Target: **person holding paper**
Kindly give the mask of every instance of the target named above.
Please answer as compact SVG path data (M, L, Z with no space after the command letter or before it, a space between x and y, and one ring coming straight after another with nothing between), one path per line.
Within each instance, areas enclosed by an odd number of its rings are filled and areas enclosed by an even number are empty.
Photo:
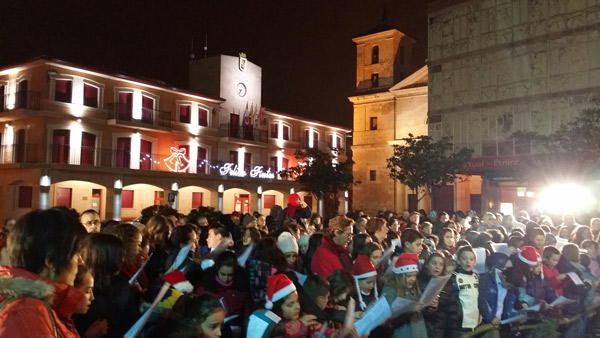
M385 277L382 295L391 304L398 297L415 302L412 311L400 315L399 317L392 319L390 325L393 329L393 337L427 338L427 332L421 311L423 310L423 303L418 301L421 296L421 291L417 282L418 267L417 263L419 258L417 253L404 253L398 257L392 269L393 274Z
M445 334L446 318L446 313L441 309L445 309L449 301L447 292L442 291L437 300L439 305L435 306L429 306L424 309L422 313L424 318L428 336L430 338L443 338ZM445 274L446 262L445 258L440 252L434 252L429 255L422 270L418 273L418 281L421 290L425 290L431 278L441 276Z
M585 311L585 299L590 288L589 284L585 283L578 285L570 278L566 278L563 290L563 296L567 298L575 301L575 303L565 305L563 309L563 315L566 317L571 317ZM576 274L579 279L584 280L582 279L584 269L579 262L579 249L577 245L573 244L566 244L562 249L562 255L557 265L558 272L566 274L572 273ZM565 337L583 337L586 324L586 319L585 317L567 326L565 333Z
M357 300L355 311L365 311L368 305L375 301L379 298L377 287L377 271L369 258L364 255L358 255L352 269L352 273L356 287Z
M524 290L519 288L519 301L527 303L528 307L541 303L544 309L557 298L557 296L548 279L543 277L542 272L541 256L539 254L537 248L530 246L523 246L518 256L521 261L527 265L524 275L526 282Z
M561 274L558 272L557 265L559 261L561 256L561 252L557 248L553 246L545 246L543 254L543 266L542 266L544 277L548 279L552 287L558 296L562 296L563 292L564 282L567 277L567 274Z

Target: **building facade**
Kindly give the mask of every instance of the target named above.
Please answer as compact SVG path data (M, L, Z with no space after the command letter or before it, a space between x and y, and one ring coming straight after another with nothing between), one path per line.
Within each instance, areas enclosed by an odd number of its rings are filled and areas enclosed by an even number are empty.
M598 108L600 101L600 7L597 1L577 0L562 1L540 0L508 0L504 1L488 0L454 1L441 0L430 3L428 18L429 111L428 116L430 135L451 136L458 147L468 147L474 150L473 158L465 168L465 173L481 176L481 206L482 210L500 210L501 204L510 204L516 209L531 208L536 194L548 182L523 178L524 162L537 152L528 142L519 143L512 139L513 132L521 130L549 134L587 109Z
M169 203L184 214L200 206L213 207L227 213L234 211L268 213L273 205L287 205L287 195L296 191L316 211L319 204L294 181L279 178L276 172L298 164L293 153L300 147L318 147L325 151L337 143L345 144L346 129L267 109L261 106L260 95L261 68L248 61L245 57L218 56L213 59L193 60L190 69L191 84L197 89L186 90L169 86L162 82L109 73L62 61L42 58L0 70L0 122L2 126L0 164L0 218L18 217L33 209L64 205L82 211L95 208L104 219L129 220L138 217L145 206ZM208 82L216 82L201 87L196 66L212 70L216 76L203 78ZM213 68L216 59L222 65ZM218 90L198 91L210 87Z

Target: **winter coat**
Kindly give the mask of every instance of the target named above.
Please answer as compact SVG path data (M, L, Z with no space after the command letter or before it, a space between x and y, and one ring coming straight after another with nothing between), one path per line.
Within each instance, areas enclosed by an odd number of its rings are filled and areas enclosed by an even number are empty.
M569 299L577 301L574 303L565 305L563 309L563 313L566 317L570 317L585 311L585 299L590 288L589 284L584 283L584 285L576 285L567 277L563 283L564 286L563 291L563 296ZM579 278L583 280L582 276L583 274L583 268L580 264L569 261L562 255L557 265L558 273L566 273L573 272L577 274Z
M461 294L460 285L461 274L474 275L477 280L479 277L477 273L463 271L460 266L459 266L452 276L445 289L445 291L451 294L450 301L446 309L447 316L446 321L447 337L458 337L461 335L463 328L463 314L464 312L463 305L460 298ZM483 296L484 292L478 293L477 303L469 306L478 306L479 315L485 318L489 315L489 310L487 305ZM477 285L478 291L479 289L479 285ZM473 318L472 319L477 320L477 318Z
M446 318L447 317L446 308L448 306L450 294L442 290L439 295L438 307L436 308L428 307L424 308L422 312L427 331L427 336L430 338L443 338L445 334ZM418 276L419 285L421 290L425 290L431 278L424 270L421 270Z
M549 280L550 284L558 296L562 296L563 294L563 285L564 281L560 281L556 278L559 274L559 273L557 268L551 269L547 266L544 263L542 266L543 270L544 278L547 278Z
M93 289L95 299L93 300L87 313L82 315L74 315L73 318L79 332L84 332L96 321L102 319L106 319L108 324L108 333L106 337L122 338L129 328L136 322L140 315L139 306L134 292L127 279L124 275L120 274L115 276L108 290L101 290L96 287Z
M423 317L421 312L408 312L400 315L392 320L392 324L391 325L393 330L392 337L397 338L427 338L428 336ZM398 296L395 290L391 287L386 285L383 289L381 297L385 297L388 303L391 304ZM412 293L408 293L404 298L409 300L418 301L418 300Z
M225 310L225 317L229 318L233 316L238 316L227 321L232 326L242 326L244 321L250 316L253 306L253 302L250 293L250 289L247 281L248 277L244 271L238 270L233 279L231 285L225 286L217 280L217 272L214 266L205 271L204 277L200 285L195 288L194 293L198 295L208 294L219 300L221 299Z
M351 272L352 268L352 261L350 252L345 248L334 243L331 236L325 236L320 247L315 252L312 259L311 268L312 273L317 274L327 279L333 271L341 269Z
M490 323L495 318L498 307L498 285L497 285L495 273L487 273L480 276L480 281L479 290L486 304L488 309L485 313L483 320L486 323ZM500 320L511 318L518 315L518 313L515 309L515 305L517 301L517 290L512 286L506 286L506 295L504 299L502 312Z
M542 275L531 274L527 280L526 285L524 289L525 293L522 292L522 288L519 293L519 300L526 302L528 306L532 306L537 303L543 302L550 303L554 301L558 297L547 278L542 278Z
M294 320L288 320L284 323L286 332L285 334L285 338L319 338L323 337L328 338L341 338L340 332L336 332L329 328L325 329L325 330L321 336L320 332L322 328L321 323L308 327L303 324L299 319Z
M38 275L23 269L0 266L0 338L38 337L47 338L55 337L68 338L78 338L79 336L70 317L76 307L85 297L83 293L71 286L60 283L54 283Z
M254 258L250 258L247 263L247 269L249 276L250 290L253 301L256 302L261 301L265 299L267 284L267 277L274 275L278 273L277 269L272 265L268 263Z

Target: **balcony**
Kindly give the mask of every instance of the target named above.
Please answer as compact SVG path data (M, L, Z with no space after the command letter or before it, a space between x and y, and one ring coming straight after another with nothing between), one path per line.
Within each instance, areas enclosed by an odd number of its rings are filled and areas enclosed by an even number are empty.
M148 108L141 108L141 119L133 119L133 107L130 105L116 102L108 104L109 109L118 123L133 125L157 127L163 129L171 129L171 112L162 111Z
M40 110L40 100L41 94L37 92L29 91L21 91L23 92L18 92L4 95L0 96L0 110L1 112L19 109L23 109Z
M15 144L13 145L5 145L0 147L0 163L6 164L15 163L39 163L42 157L38 150L40 149L37 144Z
M268 141L268 131L266 130L255 128L251 125L243 125L225 124L221 124L219 130L219 137L227 137L231 138L256 142L267 143Z

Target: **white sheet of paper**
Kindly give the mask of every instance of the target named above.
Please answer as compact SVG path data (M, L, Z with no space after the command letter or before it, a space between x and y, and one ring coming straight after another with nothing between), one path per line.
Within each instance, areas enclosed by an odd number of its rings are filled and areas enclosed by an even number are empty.
M169 289L171 285L165 282L162 286L159 292L153 302L151 306L136 322L129 330L125 333L124 338L135 338L139 333L148 320L151 314Z
M377 266L381 265L383 262L387 262L387 260L391 257L394 252L394 246L390 246L384 251L381 258L377 264Z
M392 318L394 318L402 314L412 311L415 303L416 303L416 301L405 299L406 298L397 297L392 303L390 306L392 313Z
M505 254L505 255L510 256L510 251L507 243L492 243L491 245L495 253L496 252L497 252Z
M167 274L174 271L178 269L185 260L185 259L188 255L191 249L192 244L188 244L188 245L180 249L178 253L174 262L167 272L164 273Z
M560 250L567 244L569 244L569 241L565 239L558 237L556 237L557 241L557 243L555 245L556 248Z
M507 324L523 320L527 318L526 315L522 314L515 316L511 318L505 319L501 321L501 324Z
M538 304L534 305L525 309L525 311L529 311L538 312L541 310L541 304Z
M429 282L425 290L423 292L420 301L424 303L424 306L430 306L434 300L436 296L438 296L452 275L445 275L447 276L432 277Z
M129 286L133 285L136 280L139 276L141 272L145 267L149 261L153 254L154 253L150 253L150 254L148 257L148 258L137 271L132 277L129 281Z
M575 303L575 301L564 297L565 296L561 296L556 299L550 305L554 306L563 305L574 303Z
M247 261L255 246L255 244L253 243L251 243L238 258L238 265L242 267L244 267Z
M303 286L308 276L295 271L294 272L295 274L298 279L298 283Z
M350 298L348 304L346 308L347 309L344 321L342 332L342 336L344 337L353 330L354 326L355 312L355 306L356 306L354 298Z
M357 330L358 336L364 336L370 332L386 320L391 317L391 310L390 306L385 298L381 297L363 316L363 317L354 324Z
M575 285L581 285L585 284L583 282L578 275L574 272L570 272L566 275L572 280Z
M479 274L483 274L486 270L485 265L486 257L486 253L484 248L475 248L473 249L476 255L476 265L474 269L475 272Z
M226 237L221 240L217 247L213 248L210 252L207 258L216 259L222 252L226 251L233 242L233 239L230 237Z

